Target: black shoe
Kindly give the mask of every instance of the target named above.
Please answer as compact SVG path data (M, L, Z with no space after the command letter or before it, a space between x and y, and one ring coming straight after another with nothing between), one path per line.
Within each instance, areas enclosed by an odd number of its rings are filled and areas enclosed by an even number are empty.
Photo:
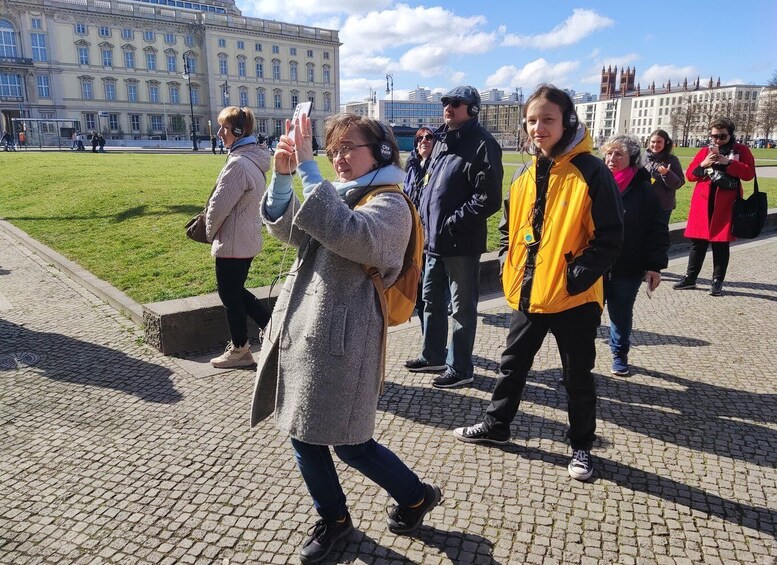
M425 494L423 502L417 508L410 508L396 505L391 508L388 514L387 523L389 531L396 534L405 534L413 532L420 527L426 514L440 503L442 497L441 490L438 486L424 483Z
M481 443L504 444L510 442L510 434L509 430L498 430L490 429L482 422L472 426L457 428L454 431L454 436L460 441L468 443Z
M451 388L471 383L475 380L472 376L467 377L458 374L448 367L443 374L433 379L432 386L436 388Z
M425 360L420 358L416 358L405 361L405 367L411 372L439 372L444 371L448 366L444 364L440 365L434 365L430 364Z
M310 530L310 535L303 544L300 550L300 559L302 563L317 563L324 559L332 550L336 542L348 536L353 530L353 525L350 514L346 514L346 518L344 522L329 522L321 518Z
M679 281L673 285L673 289L678 290L692 289L696 288L696 278L686 275Z
M723 280L717 279L712 282L709 292L709 295L714 296L720 296L722 293Z

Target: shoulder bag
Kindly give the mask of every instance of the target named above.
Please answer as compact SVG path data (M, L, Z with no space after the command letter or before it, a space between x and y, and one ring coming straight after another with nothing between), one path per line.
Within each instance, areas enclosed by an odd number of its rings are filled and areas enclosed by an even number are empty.
M765 224L768 207L767 197L766 193L760 192L758 188L757 175L754 178L754 192L746 199L740 197L733 203L731 230L732 235L738 238L750 239L755 238L760 234Z
M186 236L194 241L207 244L210 243L207 238L206 233L205 217L206 215L207 203L215 191L216 186L215 184L203 210L188 221L185 227Z

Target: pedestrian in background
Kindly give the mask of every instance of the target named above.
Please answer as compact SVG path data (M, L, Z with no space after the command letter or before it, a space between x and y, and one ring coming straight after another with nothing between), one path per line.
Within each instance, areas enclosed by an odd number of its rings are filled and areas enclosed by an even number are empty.
M672 287L677 290L692 289L696 287L697 278L702 268L708 247L711 243L713 260L713 278L709 293L712 297L721 295L729 261L730 242L736 240L731 233L731 226L733 205L737 198L742 196L742 181L752 180L755 175L755 162L752 154L747 146L734 141L735 125L729 118L719 118L710 123L710 144L700 149L685 172L688 180L696 183L692 195L688 219L684 234L691 242L686 275Z
M211 141L212 153L216 155L217 139L216 134L211 136Z
M500 208L503 174L501 148L494 138L478 121L481 100L478 91L473 86L459 86L446 93L442 98L444 124L436 133L428 170L428 180L421 194L419 211L425 230L425 248L426 258L423 283L424 327L422 348L419 357L407 360L404 367L413 372L444 372L433 379L432 386L439 388L449 388L472 383L474 379L473 349L476 335L479 291L480 257L486 249L487 219ZM448 295L451 304L452 334L448 341Z
M666 215L648 170L642 166L641 144L634 136L617 135L610 138L601 149L605 163L612 173L621 195L624 211L624 238L621 252L604 280L604 294L610 320L610 347L613 357L610 373L620 376L627 376L630 370L628 359L633 320L633 308L641 283L645 280L649 293L656 289L661 281L660 271L668 265L669 236Z
M96 154L99 141L97 135L96 131L92 131L90 140L91 138L92 152Z
M673 143L667 132L661 129L656 129L649 138L649 148L647 152L647 162L645 167L651 176L653 188L658 196L660 201L666 223L668 224L672 212L676 206L676 191L684 185L685 177L679 159L672 153Z
M527 150L533 154L531 163L513 183L504 205L504 216L500 225L501 241L502 282L506 300L513 310L505 349L502 355L499 374L484 420L472 426L457 428L453 435L462 442L504 444L511 439L510 425L517 412L533 360L549 331L555 336L561 359L570 426L567 435L573 450L568 472L573 479L584 481L591 477L594 469L590 453L596 435L596 387L592 372L596 356L595 341L603 307L603 276L618 257L623 240L623 212L618 190L612 175L601 160L592 155L592 140L587 127L579 122L572 100L567 93L550 85L540 85L527 101L523 111Z
M212 242L211 253L215 258L215 269L218 294L224 306L230 338L224 353L210 361L213 366L219 368L247 367L255 364L250 348L248 336L247 317L252 317L262 333L269 319L269 314L256 296L244 287L253 260L262 250L261 220L259 214L260 202L265 190L265 174L270 166L270 156L265 148L257 144L253 134L255 119L251 109L230 106L223 109L218 116L218 136L229 149L229 155L217 179L215 189L206 206L206 233L208 240Z
M417 130L414 140L414 149L407 158L405 166L406 173L403 188L418 210L420 204L421 193L427 181L426 176L434 143L434 130L428 126L423 126ZM421 326L422 333L424 328L423 276L423 269L426 259L424 255L421 266L421 277L417 295L416 310Z

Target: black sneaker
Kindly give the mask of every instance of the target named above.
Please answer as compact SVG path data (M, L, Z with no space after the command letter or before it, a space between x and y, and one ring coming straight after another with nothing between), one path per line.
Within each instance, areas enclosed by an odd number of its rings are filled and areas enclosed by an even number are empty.
M441 375L433 379L432 386L439 388L450 388L472 383L475 379L471 376L467 377L459 374L449 368L446 368L445 372Z
M696 288L696 278L686 275L679 281L673 285L673 289L678 290L692 289Z
M444 364L440 365L434 365L430 364L425 360L420 358L416 358L405 361L405 367L411 372L439 372L444 371L448 366Z
M438 486L424 483L425 494L423 502L417 508L410 508L396 505L391 508L388 513L387 523L389 531L395 534L406 534L411 533L420 527L426 514L440 503L442 497L441 490Z
M712 282L709 292L709 295L714 296L719 296L722 294L723 280L717 279Z
M353 530L353 525L350 514L346 514L346 518L344 522L328 522L321 518L309 531L310 535L302 545L300 551L300 559L302 563L317 563L324 559L332 550L336 542L348 536Z
M592 476L593 469L591 461L590 451L586 450L573 450L573 455L568 467L569 476L580 481L585 481Z
M468 443L481 443L504 444L510 442L510 434L509 430L501 430L489 429L483 421L472 426L456 428L453 435L460 441Z

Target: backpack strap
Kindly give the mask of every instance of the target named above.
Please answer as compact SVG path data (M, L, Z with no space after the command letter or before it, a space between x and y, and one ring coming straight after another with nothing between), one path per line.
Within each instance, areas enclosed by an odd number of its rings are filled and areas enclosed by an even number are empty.
M379 301L383 318L382 341L381 368L381 376L379 393L383 395L385 380L385 368L387 351L388 314L385 294L386 288L382 280L380 273L376 267L362 264L362 268L370 278L375 288ZM410 208L411 216L411 225L412 227L410 237L403 260L403 268L412 252L409 248L415 240L416 234L416 228L415 223L412 219L412 213L414 209L413 203L398 185L389 185L376 188L363 195L359 201L355 204L354 209L364 204L378 194L388 192L401 194L404 198Z

